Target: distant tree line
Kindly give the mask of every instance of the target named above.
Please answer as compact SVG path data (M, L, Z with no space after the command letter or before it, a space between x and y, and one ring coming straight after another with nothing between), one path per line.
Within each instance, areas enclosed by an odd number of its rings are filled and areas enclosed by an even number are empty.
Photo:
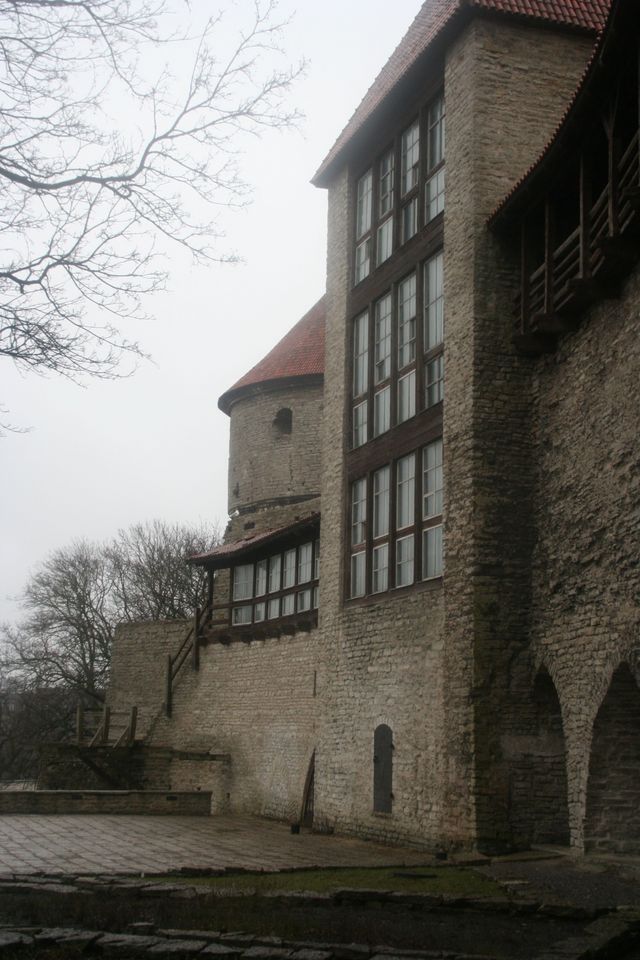
M64 739L72 733L75 708L79 701L94 706L103 701L108 678L115 626L123 622L190 618L203 598L204 583L201 571L185 562L187 555L208 550L220 540L215 526L171 524L156 521L131 526L106 543L93 543L81 540L53 552L32 574L21 597L24 615L17 624L0 627L0 780L29 778L37 775L37 743Z

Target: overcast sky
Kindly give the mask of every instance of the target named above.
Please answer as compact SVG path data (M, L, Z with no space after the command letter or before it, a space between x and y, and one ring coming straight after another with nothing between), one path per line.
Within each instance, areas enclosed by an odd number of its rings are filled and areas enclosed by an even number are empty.
M145 303L155 319L131 331L154 360L143 364L131 379L88 383L85 388L60 380L21 375L6 360L0 360L0 402L10 409L12 422L32 429L0 439L0 620L13 620L20 611L15 602L31 570L53 550L79 538L102 540L135 522L156 518L174 521L218 520L223 527L227 516L226 493L228 418L217 409L217 397L265 354L324 292L326 248L326 193L311 186L309 180L420 6L420 0L290 0L281 0L280 14L295 16L283 39L291 62L306 58L309 63L306 76L297 83L291 98L306 114L300 132L268 133L262 140L249 143L242 172L253 187L253 204L225 218L226 249L238 251L244 262L234 266L194 267L175 251L170 262L169 290ZM227 4L231 18L250 0ZM192 7L210 9L210 0L193 0Z

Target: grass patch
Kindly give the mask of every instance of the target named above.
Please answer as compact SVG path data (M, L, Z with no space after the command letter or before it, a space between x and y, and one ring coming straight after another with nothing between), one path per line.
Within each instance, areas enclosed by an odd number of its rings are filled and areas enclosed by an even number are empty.
M205 885L213 892L223 895L256 895L281 892L305 892L330 893L344 888L438 895L442 894L458 896L504 896L503 889L495 881L468 868L445 867L399 868L366 868L307 870L277 873L247 873L219 876L187 878L183 875L163 876L155 879L159 882L175 883L179 881L191 885Z

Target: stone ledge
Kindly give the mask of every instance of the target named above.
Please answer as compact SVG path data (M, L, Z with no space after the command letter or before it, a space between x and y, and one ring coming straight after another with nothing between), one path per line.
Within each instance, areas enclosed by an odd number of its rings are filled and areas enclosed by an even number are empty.
M211 791L178 791L96 790L41 790L43 791L0 792L0 815L13 814L100 814L209 816L211 812Z

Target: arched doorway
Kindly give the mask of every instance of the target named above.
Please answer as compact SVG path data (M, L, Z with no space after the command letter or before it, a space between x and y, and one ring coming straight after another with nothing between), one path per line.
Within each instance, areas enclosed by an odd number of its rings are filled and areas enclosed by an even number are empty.
M566 752L560 703L553 680L547 670L542 666L537 675L529 697L519 705L520 733L516 741L518 748L511 765L511 820L514 837L519 846L534 843L567 845L569 841L569 825L567 787Z
M640 691L628 665L623 664L614 673L606 696L601 705L594 723L590 756L585 825L585 850L640 854Z
M391 728L385 724L381 724L374 731L373 782L373 806L374 812L383 813L392 813L393 791L393 738Z

